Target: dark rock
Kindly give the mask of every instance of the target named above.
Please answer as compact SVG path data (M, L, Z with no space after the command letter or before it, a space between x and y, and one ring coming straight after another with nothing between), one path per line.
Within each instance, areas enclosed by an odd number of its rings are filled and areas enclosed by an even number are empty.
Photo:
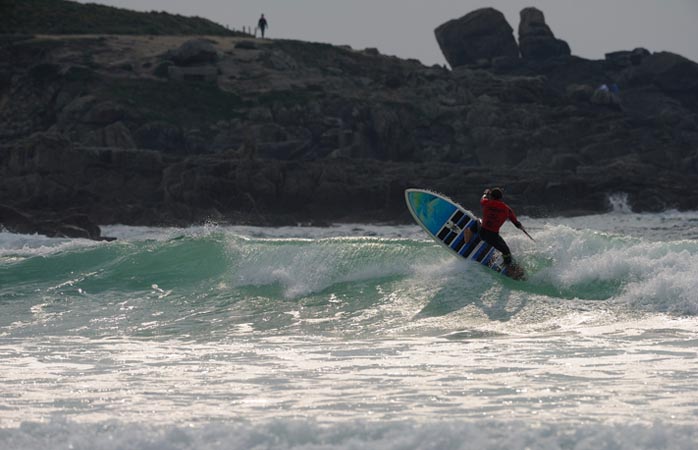
M519 46L523 59L540 60L544 60L559 57L570 56L571 52L569 46L565 41L555 38L549 27L545 22L543 12L533 7L523 9L520 13L521 20L519 27Z
M290 141L278 142L270 142L257 144L254 157L281 160L292 160L297 159L299 154L306 153L311 146L309 141L289 140ZM245 148L239 151L244 152Z
M481 60L490 61L498 57L518 58L519 50L513 35L513 30L502 13L492 8L483 8L472 12L460 18L449 21L436 28L435 33L440 48L449 64L454 68L459 66L476 64Z
M597 142L591 144L579 150L579 154L591 161L601 161L613 158L621 158L625 153L623 142L618 140L614 140L610 137L605 137L605 136Z
M75 64L63 69L63 76L64 80L71 82L80 82L85 83L97 79L99 76L92 68L81 65Z
M89 110L82 120L86 123L98 125L108 125L126 118L127 114L126 108L121 105L110 101L107 101L97 104Z
M631 117L657 125L658 124L661 111L668 111L670 110L679 111L686 117L691 115L690 111L683 109L681 103L677 100L666 95L659 89L653 86L639 88L631 88L622 92L624 109L626 113Z
M546 99L546 89L547 81L544 77L538 76L532 77L512 77L502 84L500 99L510 102L517 103L544 103Z
M492 59L492 68L496 70L508 70L516 68L521 65L521 59L517 56L518 57L508 56L499 56L501 57L496 57Z
M28 216L9 206L0 204L0 226L8 231L23 234L31 234L36 233L37 228L33 220Z
M100 228L90 220L86 214L74 214L63 219L59 222L54 222L57 235L61 235L65 237L70 237L83 238L95 240L114 240L111 238L102 238ZM44 227L52 222L44 222Z
M49 233L95 233L85 224L64 218L83 213L96 223L124 223L136 225L186 225L208 218L258 224L348 220L411 220L403 205L402 189L413 186L429 187L456 197L475 210L482 187L505 179L512 204L523 214L570 214L605 211L608 193L626 191L637 211L661 206L698 209L698 196L690 190L698 181L698 94L693 63L675 55L650 55L644 51L624 53L622 66L570 56L542 59L518 58L516 54L477 55L473 63L451 69L425 66L398 58L297 41L265 41L256 51L228 50L215 65L174 66L161 58L143 58L141 48L126 48L110 37L99 51L82 41L52 37L63 43L22 50L0 49L0 72L7 85L0 86L0 202L39 222L64 223ZM182 73L208 66L217 83L189 83L155 77L152 70L159 62ZM617 84L624 108L618 109L609 90L595 94L594 87ZM90 64L90 78L67 77L67 68ZM115 67L102 61L132 62L134 71L110 73ZM170 43L172 38L152 38L146 45ZM492 38L492 30L483 30L482 39Z
M643 58L642 63L629 69L624 75L628 82L635 85L642 84L654 84L666 91L671 92L681 92L698 90L698 64L682 56L668 52L658 52Z
M651 54L647 49L643 48L636 48L631 52L630 56L630 60L633 66L634 65L638 65L642 63L645 58L651 55Z
M153 73L156 77L163 78L167 78L169 75L169 68L175 64L171 61L163 61L157 65L153 71Z
M552 168L560 170L575 171L583 162L582 158L578 155L572 154L561 154L553 156L551 163Z
M66 216L87 212L92 217L112 223L107 216L117 212L111 203L115 198L126 203L158 198L157 189L162 162L158 154L144 151L130 151L115 149L91 149L77 148L61 135L53 133L38 133L11 146L3 147L0 153L0 198L3 203L23 211L36 211L38 219L51 222L63 222ZM65 211L76 211L69 215ZM103 211L109 214L102 216Z
M63 134L51 132L41 132L33 134L16 144L15 148L21 149L21 151L12 151L5 149L0 154L0 174L8 178L17 174L23 175L50 170L61 159L57 155L70 148L72 144Z
M606 53L605 55L606 67L614 69L622 69L627 67L640 65L644 59L651 55L649 51L643 48L636 48L631 51L625 50Z
M23 41L27 41L31 40L35 38L35 36L31 34L9 33L4 33L0 35L0 47L4 45L11 44Z
M570 100L577 102L589 102L594 94L594 90L591 86L583 84L573 84L566 87L566 94Z
M123 122L116 122L109 125L101 130L101 139L100 146L114 148L131 149L135 149L136 146L130 131L124 124Z
M207 66L204 65L200 66L192 66L188 67L170 66L168 68L168 77L173 80L180 81L212 83L215 84L218 78L218 69L214 66Z
M404 85L405 80L401 73L394 73L387 76L384 82L385 87L389 89L396 89Z
M12 77L12 69L0 63L0 90L3 90L9 87ZM0 56L1 58L1 53Z
M634 210L646 212L658 213L670 208L672 205L667 204L666 200L660 193L650 190L646 190L640 192L640 193L629 198L629 201L632 205Z
M55 81L59 76L61 68L58 64L48 63L41 63L29 68L28 74L32 79L33 82L40 84Z
M592 104L610 106L616 108L621 107L621 101L619 95L613 92L606 88L606 89L600 88L595 90L590 100Z
M72 125L78 122L83 123L87 122L84 118L90 110L97 102L97 98L92 95L84 95L73 98L58 114L57 122L62 125Z
M163 121L153 121L145 124L136 130L134 137L137 147L145 149L158 150L170 153L184 153L187 145L185 137L181 128Z
M262 55L261 59L267 67L277 70L281 71L290 70L296 70L299 66L298 62L290 55L288 53L281 51L274 50L272 51L267 51Z
M634 64L631 60L632 51L616 51L614 52L610 52L605 54L605 59L607 63L607 67L618 69L629 67Z
M218 62L218 54L215 47L209 40L203 39L192 39L182 44L178 49L171 51L169 55L176 65L181 66L188 66L212 64Z
M67 216L63 218L37 218L31 215L21 212L16 209L9 206L0 204L0 227L10 232L22 234L41 234L50 237L78 238L112 241L116 238L105 237L101 236L101 230L98 225L91 221L86 214L75 214Z
M247 50L256 50L258 47L256 43L256 42L249 40L241 40L243 41L236 42L234 46L234 48L238 49Z

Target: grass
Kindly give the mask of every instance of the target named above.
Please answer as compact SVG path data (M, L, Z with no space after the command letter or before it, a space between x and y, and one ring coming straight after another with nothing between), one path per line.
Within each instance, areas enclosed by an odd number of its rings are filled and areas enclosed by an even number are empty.
M138 35L222 35L231 36L243 34L229 30L221 25L200 17L187 17L161 12L140 12L94 4L83 4L66 0L0 0L0 34L115 34Z

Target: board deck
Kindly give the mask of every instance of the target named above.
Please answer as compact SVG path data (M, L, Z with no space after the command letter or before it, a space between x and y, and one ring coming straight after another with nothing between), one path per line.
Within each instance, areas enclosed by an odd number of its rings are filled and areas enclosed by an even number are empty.
M458 257L474 261L508 277L519 279L523 277L521 269L513 270L509 267L503 265L503 258L500 252L481 239L479 235L479 219L473 214L445 196L424 189L406 189L405 198L409 210L416 222L435 240Z

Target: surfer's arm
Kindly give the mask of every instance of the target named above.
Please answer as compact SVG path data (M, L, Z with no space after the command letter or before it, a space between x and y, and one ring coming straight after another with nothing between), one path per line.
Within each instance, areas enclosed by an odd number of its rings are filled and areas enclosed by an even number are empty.
M515 214L511 208L509 208L509 212L508 216L509 220L513 223L515 227L519 229L523 229L523 225L521 223L517 218Z

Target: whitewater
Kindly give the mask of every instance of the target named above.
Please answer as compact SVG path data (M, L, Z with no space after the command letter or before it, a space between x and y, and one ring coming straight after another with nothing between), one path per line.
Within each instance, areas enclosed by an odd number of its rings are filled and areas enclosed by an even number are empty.
M211 225L188 228L103 227L103 233L119 240L105 242L0 233L0 449L698 449L698 213L634 214L620 207L613 213L572 218L521 219L537 242L532 242L508 223L501 232L530 277L524 282L509 280L474 263L455 259L415 225L393 226L343 224L324 228L298 227L271 228Z

